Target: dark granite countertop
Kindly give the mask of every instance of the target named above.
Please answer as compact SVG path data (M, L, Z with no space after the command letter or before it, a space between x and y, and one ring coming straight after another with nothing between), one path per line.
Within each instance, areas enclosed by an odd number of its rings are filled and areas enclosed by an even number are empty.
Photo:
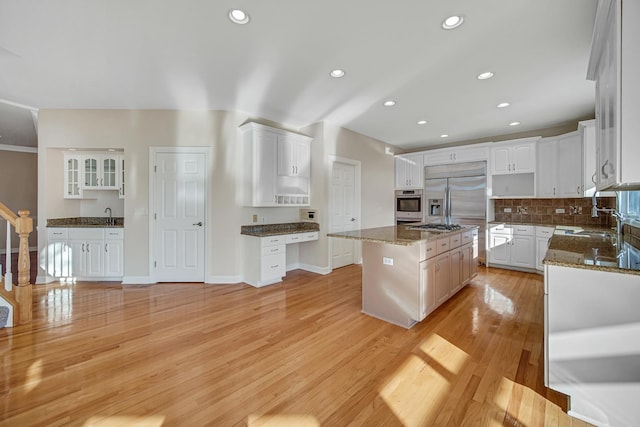
M550 240L546 256L543 263L551 265L607 271L629 274L640 275L640 251L639 240L632 235L618 234L608 228L588 229L586 225L584 230L576 233L563 234L563 230L556 230Z
M68 228L124 228L124 217L115 217L111 218L114 222L110 224L108 217L72 217L70 218L61 218L47 219L47 227Z
M319 231L319 224L312 222L295 222L291 223L270 224L250 225L245 225L241 226L241 234L258 237L264 237L276 235L291 234L310 232Z
M346 232L332 233L327 234L328 237L334 237L378 243L385 243L405 246L409 246L422 241L429 241L436 240L443 237L447 237L477 228L479 226L465 226L461 229L448 232L424 231L407 229L412 225L402 225L398 226L393 226L365 229L355 230Z

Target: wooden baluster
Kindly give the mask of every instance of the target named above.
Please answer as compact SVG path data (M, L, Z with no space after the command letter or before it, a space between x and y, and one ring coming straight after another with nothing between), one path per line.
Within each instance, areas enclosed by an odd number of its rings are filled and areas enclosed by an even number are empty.
M31 322L32 318L32 290L30 282L30 272L29 235L33 230L33 220L29 216L29 210L18 210L19 217L16 220L16 230L20 239L19 243L18 266L18 278L16 290L16 299L20 308L20 314L19 323L23 324Z

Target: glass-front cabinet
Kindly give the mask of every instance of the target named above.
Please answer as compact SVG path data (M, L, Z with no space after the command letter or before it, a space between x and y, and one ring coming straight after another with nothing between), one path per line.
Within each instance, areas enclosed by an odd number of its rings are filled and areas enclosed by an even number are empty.
M82 190L117 190L119 194L119 198L124 199L124 156L121 151L108 152L76 153L64 153L64 197L68 199L81 199L85 197Z
M64 156L64 197L71 199L82 198L83 196L81 182L81 156L68 154Z

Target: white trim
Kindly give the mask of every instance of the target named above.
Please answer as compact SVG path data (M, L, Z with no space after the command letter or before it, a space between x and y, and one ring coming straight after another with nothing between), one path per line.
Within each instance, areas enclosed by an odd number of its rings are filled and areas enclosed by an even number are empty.
M308 264L303 263L299 263L301 264L298 264L297 268L302 270L314 273L324 275L328 274L332 272L332 269L329 267L320 267Z
M207 284L239 284L243 282L240 274L235 276L208 276L205 282Z
M156 283L152 281L150 276L126 276L122 278L122 283L123 285L132 284L154 284Z
M204 225L204 279L206 280L208 276L208 269L207 264L209 247L208 242L208 232L209 214L212 210L209 194L209 174L213 169L212 147L204 146L182 147L163 147L153 146L149 148L149 161L148 165L149 173L149 250L148 255L150 283L157 283L154 266L155 249L154 242L154 234L155 228L154 211L155 202L154 198L155 190L155 179L154 172L155 160L158 153L202 154L205 156L204 163L204 207Z
M50 276L37 274L39 275L36 276L35 284L45 284L49 283L54 280L48 280Z
M0 99L0 103L16 107L33 111L38 111L38 108L18 103L4 99Z
M327 230L331 230L330 216L332 211L331 193L331 183L333 178L332 174L333 170L333 164L337 162L354 166L355 168L355 207L356 223L354 224L355 228L359 228L362 226L361 219L361 161L350 159L333 155L328 155L329 160L328 165L327 178L328 176L327 187L328 201L327 205L328 211ZM357 260L362 260L361 249L361 245L359 241L354 244L354 263L358 263ZM334 270L331 264L332 255L331 252L331 243L327 244L328 259L330 272Z
M0 144L0 151L22 152L27 153L33 153L37 155L38 151L37 147L19 146L16 145Z

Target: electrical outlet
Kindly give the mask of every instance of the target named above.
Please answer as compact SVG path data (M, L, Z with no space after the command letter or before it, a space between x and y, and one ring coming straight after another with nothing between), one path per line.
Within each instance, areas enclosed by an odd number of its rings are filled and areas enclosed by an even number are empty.
M556 208L555 211L556 214L563 214L565 213L565 209L563 208Z
M252 222L254 223L258 222L258 216L257 214L253 214L252 217Z
M510 213L512 212L512 208L504 208L504 212L506 213Z
M394 265L394 261L393 258L383 257L383 263L384 265L388 265L392 266Z

